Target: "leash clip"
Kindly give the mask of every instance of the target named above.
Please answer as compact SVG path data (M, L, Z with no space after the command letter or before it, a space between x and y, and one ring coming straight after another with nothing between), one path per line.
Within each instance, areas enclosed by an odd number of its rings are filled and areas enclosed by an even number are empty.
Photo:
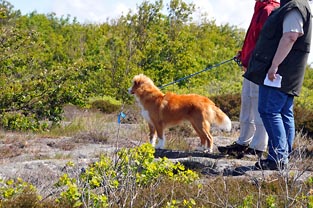
M127 115L122 112L121 111L118 115L118 124L120 124L122 119L124 119L126 116Z
M240 68L241 67L243 66L241 61L240 60L236 55L233 59L237 64Z

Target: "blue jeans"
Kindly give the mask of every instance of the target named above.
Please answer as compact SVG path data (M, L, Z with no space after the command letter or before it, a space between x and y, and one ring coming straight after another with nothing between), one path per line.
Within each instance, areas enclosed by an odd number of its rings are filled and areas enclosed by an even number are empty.
M282 162L286 164L288 163L288 157L291 152L295 136L295 128L293 110L293 104L294 96L285 93L280 91L276 88L269 87L259 85L259 96L258 109L269 138L268 144L269 150L268 158L266 159Z

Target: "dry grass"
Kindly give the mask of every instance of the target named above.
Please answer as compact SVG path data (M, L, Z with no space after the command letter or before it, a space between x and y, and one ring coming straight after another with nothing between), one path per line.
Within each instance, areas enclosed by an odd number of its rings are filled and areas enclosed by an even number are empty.
M177 204L172 207L185 207L184 202L193 200L195 204L186 207L309 207L309 197L312 197L313 184L308 182L304 183L292 183L292 176L289 182L286 182L286 177L278 175L272 177L273 180L267 179L247 178L219 177L204 177L196 183L188 184L180 183L162 178L151 186L136 187L123 187L124 192L129 188L129 191L133 191L132 195L137 197L130 198L126 201L110 201L110 207L122 207L122 203L128 207L165 207L170 204ZM4 201L3 205L8 208L12 207L68 207L64 204L57 204L50 198L40 201L36 197L34 192L26 193L18 196L12 200ZM118 196L119 192L116 192L114 198L122 199L126 196Z
M33 134L25 134L13 132L10 132L0 131L0 159L3 159L15 157L20 155L24 153L24 149L27 145L28 147L28 140L34 136Z
M147 205L147 201L164 206L166 201L168 202L175 199L181 202L185 199L194 199L196 203L195 207L238 207L246 205L246 207L306 207L312 195L313 186L312 177L307 179L303 180L302 176L310 170L313 171L312 156L313 153L312 148L313 144L312 139L307 137L299 132L295 140L294 153L291 157L291 161L293 170L288 172L278 172L273 175L267 175L264 173L263 177L257 178L253 176L240 178L224 177L219 176L215 177L202 176L199 184L186 185L166 181L155 187L149 187L138 190L138 196L141 200L136 201L136 207L143 207ZM85 133L91 137L87 140L111 142L118 138L121 140L126 139L144 142L147 138L148 130L146 125L140 116L139 109L133 109L129 108L125 110L127 117L122 121L125 125L121 126L108 121L117 119L117 115L103 115L104 117L91 116L86 120L80 124L86 122L88 127ZM166 132L167 143L167 147L171 149L190 150L198 141L195 140L196 135L191 126L185 123L177 127L171 128ZM225 135L238 137L238 131L234 131L230 134ZM216 134L222 132L212 132Z
M162 180L153 187L136 187L137 198L132 207L144 207L148 204L157 207L165 207L167 203L175 199L178 204L176 207L183 207L183 201L193 199L196 203L193 207L308 207L310 198L313 206L313 176L302 178L309 171L313 171L312 154L313 156L313 143L312 139L300 133L296 135L294 150L290 160L293 170L271 174L264 173L260 176L229 177L201 175L200 180L196 183L190 184L176 183L172 181ZM123 110L127 116L122 122L123 126L117 123L117 113L111 114L104 114L97 111L79 111L71 107L66 113L67 117L67 124L55 128L51 131L44 134L36 135L0 132L0 159L17 156L24 153L24 148L30 138L41 137L55 138L56 140L61 136L69 136L75 139L71 141L50 143L54 147L63 150L71 150L77 145L84 143L103 143L129 147L130 146L139 144L147 141L148 130L146 125L139 114L139 109L129 106ZM188 124L184 124L170 129L165 133L168 141L167 147L171 149L189 150L200 141L195 140L196 134ZM25 194L20 195L12 200L0 201L0 207L62 207L53 200L54 195L41 201L36 198L36 194L25 189ZM69 155L60 154L56 154L55 159L62 159L70 157ZM237 137L238 131L226 135ZM119 207L120 203L114 202L111 207ZM131 143L135 141L139 143Z

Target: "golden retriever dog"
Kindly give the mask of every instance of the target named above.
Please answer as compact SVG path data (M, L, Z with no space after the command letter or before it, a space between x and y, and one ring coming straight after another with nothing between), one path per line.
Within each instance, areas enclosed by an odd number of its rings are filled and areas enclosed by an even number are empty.
M138 103L142 110L142 115L147 122L149 126L150 133L149 134L150 143L157 149L164 149L165 143L164 128L171 126L176 125L185 120L189 121L197 133L201 140L201 147L196 149L200 150L212 152L213 148L213 138L210 132L210 128L211 124L215 124L222 129L227 131L231 131L231 121L228 116L209 99L206 97L194 94L190 94L180 95L169 92L165 94L161 92L159 88L156 87L151 79L143 74L138 74L133 79L133 85L128 89L129 93L134 95ZM158 138L158 143L155 147L157 136Z

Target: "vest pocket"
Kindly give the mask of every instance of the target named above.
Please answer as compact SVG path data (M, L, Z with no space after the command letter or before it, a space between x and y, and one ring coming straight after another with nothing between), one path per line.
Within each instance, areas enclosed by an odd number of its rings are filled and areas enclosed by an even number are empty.
M250 60L247 72L244 75L244 77L253 82L259 85L263 85L264 80L270 66L271 61L269 57L264 55L262 55L256 52L251 58L251 60Z

